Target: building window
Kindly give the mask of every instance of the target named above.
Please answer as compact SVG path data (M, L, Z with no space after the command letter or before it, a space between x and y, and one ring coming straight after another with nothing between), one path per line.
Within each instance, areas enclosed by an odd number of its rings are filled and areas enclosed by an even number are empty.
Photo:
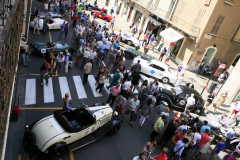
M240 101L240 89L234 98L232 102L236 102Z
M219 14L219 15L210 33L216 35L217 35L217 33L225 17L224 15Z
M233 38L234 41L240 42L240 26L239 26Z

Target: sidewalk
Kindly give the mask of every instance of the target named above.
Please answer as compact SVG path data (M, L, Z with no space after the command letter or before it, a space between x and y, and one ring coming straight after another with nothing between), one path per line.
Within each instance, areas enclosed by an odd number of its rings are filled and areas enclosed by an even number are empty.
M182 69L182 72L180 73L184 73L184 80L187 84L187 82L191 82L194 86L194 89L198 91L201 95L201 93L205 86L208 80L208 78L202 76L198 76L193 72L186 70ZM121 30L122 32L132 36L132 34L129 29L129 23L119 15L117 15L114 13L112 14L113 18L115 15L116 20L114 25L113 30ZM214 118L224 112L228 115L230 115L232 110L228 104L223 104L225 105L221 106L220 107L215 115L212 113L213 109L212 105L208 107L210 110L208 114L205 116ZM174 59L171 59L167 64L172 71L175 72L178 66L175 62ZM160 51L159 53L157 50L158 45L155 49L155 51L153 51L150 48L147 54L151 55L157 58L158 59L160 55ZM206 100L209 94L207 91L211 84L212 84L213 80L210 80L208 84L208 88L205 89L202 95L203 99ZM104 3L98 2L99 7L102 8L104 5ZM215 97L214 102L216 102L219 97L219 95L222 93L218 93L218 96ZM143 33L139 38L141 42L142 41L144 36ZM220 85L218 85L215 90L217 92ZM143 51L143 48L141 45L140 51L144 52ZM111 7L107 7L109 13L110 11ZM126 44L123 44L121 43L124 48L125 48ZM138 34L134 34L136 35L133 37L137 38ZM166 56L164 56L163 60L165 60ZM227 119L227 123L229 123L229 119Z

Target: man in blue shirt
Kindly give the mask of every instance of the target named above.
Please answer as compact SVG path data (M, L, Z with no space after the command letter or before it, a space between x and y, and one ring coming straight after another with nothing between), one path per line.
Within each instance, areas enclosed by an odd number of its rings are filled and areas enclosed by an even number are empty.
M95 37L97 43L100 39L100 38L97 34Z
M64 20L63 24L60 25L60 33L59 38L61 38L62 40L62 36L64 32L65 26L65 22Z
M210 155L210 159L208 160L214 160L216 156L220 153L221 149L225 146L226 139L227 138L223 137L220 143L219 142L211 152Z
M104 51L106 48L106 42L102 42L104 43L100 45L99 48L99 52L96 62L96 66L98 64L98 60L103 56L104 58L105 54L104 56Z
M204 121L204 125L202 126L200 131L201 133L205 133L205 129L209 129L209 133L211 129L209 125L208 127L208 121Z
M115 41L117 42L113 44L113 47L116 51L118 47L119 47L118 42L119 41Z
M80 43L82 47L82 53L84 51L86 44L85 40L84 39L80 39Z

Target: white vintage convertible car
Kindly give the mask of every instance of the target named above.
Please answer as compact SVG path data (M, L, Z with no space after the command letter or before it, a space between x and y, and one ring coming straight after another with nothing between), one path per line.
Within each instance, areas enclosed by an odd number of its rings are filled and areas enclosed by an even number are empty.
M163 83L175 83L177 79L177 78L176 74L172 73L166 64L163 63L159 61L153 59L149 61L143 59L138 56L139 57L134 58L132 62L131 67L132 67L139 62L137 61L140 60L141 67L141 71L140 72L147 75L151 77L157 78L161 80L162 80Z
M136 38L126 34L127 33L122 33L121 36L121 41L129 45L129 46L134 45L135 46L138 42L139 44L139 40ZM117 36L119 33L119 31L115 30L114 31L114 32Z
M60 18L49 18L49 20L48 24L49 30L58 29L60 29L60 25L63 24L64 20ZM43 18L41 18L40 21L40 30L44 29L43 28ZM31 28L34 28L34 21L31 21L29 25Z
M30 127L26 126L26 130L23 139L23 146L26 152L29 152L36 155L38 158L42 159L47 158L51 159L56 160L60 159L68 150L72 151L80 148L86 145L95 141L107 133L111 136L115 135L119 130L123 121L111 118L118 113L116 111L113 116L113 110L108 104L99 106L88 107L82 103L82 106L73 111L60 110L54 111L54 115L51 115L35 122Z

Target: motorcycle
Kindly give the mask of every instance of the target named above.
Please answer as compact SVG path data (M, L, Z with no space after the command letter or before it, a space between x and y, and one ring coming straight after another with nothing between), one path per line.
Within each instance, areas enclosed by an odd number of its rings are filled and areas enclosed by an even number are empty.
M213 69L210 65L206 65L202 71L200 72L203 74L207 75L211 75L213 73L214 69L214 67Z

